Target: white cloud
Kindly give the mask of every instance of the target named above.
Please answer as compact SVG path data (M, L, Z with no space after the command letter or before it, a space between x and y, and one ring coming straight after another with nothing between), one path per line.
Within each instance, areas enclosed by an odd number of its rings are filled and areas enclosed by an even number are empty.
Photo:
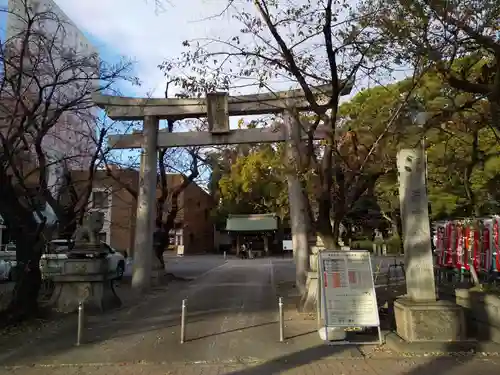
M207 22L193 22L215 14L222 9L226 0L171 0L166 3L165 10L155 15L154 0L55 0L60 8L76 23L79 28L105 43L119 53L137 61L136 72L143 85L137 93L137 96L153 90L155 96L162 96L164 91L164 78L162 72L157 67L165 58L179 56L182 50L182 41L199 37L221 35L221 31L228 32L229 20L220 19Z

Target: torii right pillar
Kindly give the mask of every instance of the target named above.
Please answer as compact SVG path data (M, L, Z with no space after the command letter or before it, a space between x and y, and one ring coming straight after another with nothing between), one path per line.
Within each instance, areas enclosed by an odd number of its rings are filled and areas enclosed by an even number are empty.
M399 179L399 193L404 242L407 294L397 299L394 304L395 317L398 335L408 342L446 342L461 341L466 339L466 332L464 312L462 308L454 303L437 299L434 275L434 271L429 220L425 165L425 154L422 148L416 149L404 149L398 152L397 159L397 164Z

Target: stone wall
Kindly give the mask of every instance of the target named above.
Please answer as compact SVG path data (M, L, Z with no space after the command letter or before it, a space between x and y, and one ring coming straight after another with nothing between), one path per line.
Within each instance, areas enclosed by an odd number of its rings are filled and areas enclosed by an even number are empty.
M496 294L466 289L455 289L455 295L456 303L464 308L466 312L467 325L470 332L470 336L475 337L481 340L489 340L500 344L500 296Z

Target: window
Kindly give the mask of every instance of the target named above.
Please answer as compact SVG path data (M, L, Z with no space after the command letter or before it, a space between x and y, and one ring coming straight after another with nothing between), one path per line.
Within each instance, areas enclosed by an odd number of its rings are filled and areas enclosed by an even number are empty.
M107 233L105 232L100 232L99 235L99 240L102 242L107 243ZM110 250L106 247L108 251Z
M92 207L95 208L101 209L106 208L108 208L108 196L106 192L104 191L94 191L93 194L92 203Z

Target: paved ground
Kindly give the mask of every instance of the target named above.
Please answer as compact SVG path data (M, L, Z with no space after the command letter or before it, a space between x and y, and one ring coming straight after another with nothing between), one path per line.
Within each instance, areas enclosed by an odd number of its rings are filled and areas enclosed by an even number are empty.
M14 288L14 283L10 282L0 282L0 310L1 310L5 309L8 305L10 301L11 294Z
M16 365L38 363L50 364L61 363L93 363L138 361L159 362L231 361L244 359L248 361L273 359L286 354L291 350L299 351L320 344L317 334L311 333L315 327L314 321L301 321L287 327L287 334L298 338L291 338L287 344L280 345L277 318L277 300L275 288L274 268L290 262L279 260L275 263L268 259L246 260L233 259L210 270L192 282L173 282L169 287L156 289L149 297L129 308L105 316L89 317L85 336L86 344L78 348L74 347L76 329L73 323L51 335L39 334L40 338L28 345L0 353L0 363ZM188 320L186 330L187 343L179 345L180 331L180 312L181 302L185 297L188 301Z
M195 278L201 276L206 272L225 263L222 255L198 255L182 257L178 257L174 255L166 255L165 259L167 270L168 272L172 272L177 275L188 278Z
M136 363L58 366L5 368L0 369L0 374L5 375L224 375L353 375L429 375L433 374L446 375L489 375L498 374L500 367L500 361L492 359L463 358L459 359L443 357L437 358L418 358L366 359L362 358L354 359L333 359L298 358L294 356L283 360L250 365L238 364L184 364L174 365L167 363Z
M290 261L281 259L229 260L226 264L221 257L206 256L196 258L168 259L169 270L182 277L194 277L194 281L177 281L155 289L138 303L98 317L88 316L85 332L85 343L79 347L74 346L76 331L76 317L69 317L65 323L25 335L23 342L9 339L10 347L0 338L0 364L9 367L0 367L0 374L39 375L87 375L101 375L229 374L235 375L274 374L351 374L418 375L433 372L445 375L475 375L499 373L500 362L498 357L405 357L371 346L362 348L325 346L319 341L314 320L296 319L291 305L286 312L286 343L280 343L277 319L277 299L275 287L279 282L293 280L293 266ZM183 298L188 299L188 318L185 343L180 345L180 305Z
M222 255L198 255L182 257L179 257L172 253L166 252L164 258L168 272L172 272L186 278L195 278L215 267L219 266L224 263L224 259ZM125 275L129 277L132 275L132 264L133 260L129 257L127 264Z

